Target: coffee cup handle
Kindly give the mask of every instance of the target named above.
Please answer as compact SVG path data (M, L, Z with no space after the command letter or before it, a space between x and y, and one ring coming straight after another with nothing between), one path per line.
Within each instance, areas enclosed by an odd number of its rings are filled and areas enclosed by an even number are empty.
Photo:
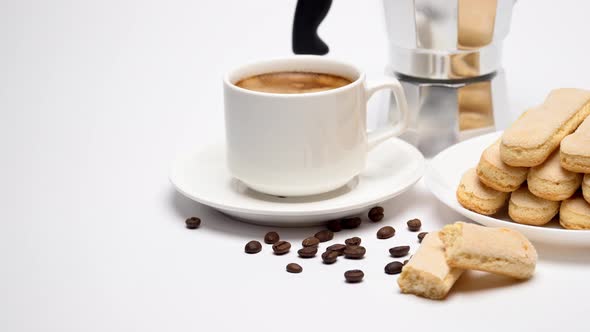
M409 124L409 112L408 105L404 90L401 84L397 79L390 77L386 81L366 88L366 103L372 97L375 92L384 89L389 89L392 91L396 101L397 107L400 113L400 120L396 123L390 123L384 127L378 128L368 133L368 149L370 150L390 138L398 136L405 132Z

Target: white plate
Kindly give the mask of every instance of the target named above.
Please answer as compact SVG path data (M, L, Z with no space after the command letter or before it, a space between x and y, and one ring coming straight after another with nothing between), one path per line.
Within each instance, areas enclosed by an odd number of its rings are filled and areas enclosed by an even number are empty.
M590 231L576 230L568 230L561 228L555 220L545 226L537 226L523 225L510 221L506 211L492 217L479 214L464 208L459 204L456 198L456 190L462 175L468 168L476 166L483 150L501 136L501 131L473 138L450 147L440 153L430 161L425 177L425 184L440 201L464 216L476 222L487 226L498 227L506 227L519 231L533 241L564 246L590 246Z
M366 169L346 186L328 193L304 197L280 197L263 194L252 190L230 176L226 167L225 150L223 144L208 147L202 151L181 156L174 162L169 178L177 190L187 197L205 205L210 206L238 219L258 224L278 226L304 226L320 224L330 220L359 214L369 207L389 199L402 193L418 181L424 173L425 165L424 157L415 147L397 138L392 138L377 147L369 153Z

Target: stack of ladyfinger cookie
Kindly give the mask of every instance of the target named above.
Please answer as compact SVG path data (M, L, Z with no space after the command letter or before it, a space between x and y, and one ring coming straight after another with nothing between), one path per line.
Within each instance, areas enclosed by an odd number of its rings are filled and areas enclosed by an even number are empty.
M559 222L565 229L590 229L590 91L570 88L552 90L543 103L524 112L504 133L500 139L484 150L476 168L469 169L463 176L457 190L457 198L461 205L468 209L484 215L493 215L504 207L508 200L508 214L513 221L523 224L540 226L546 224L559 214Z
M438 232L430 232L423 240L419 249L404 266L398 282L401 291L432 299L443 299L465 270L475 270L508 276L517 279L528 279L534 274L537 258L537 252L528 239L519 232L505 228L493 228L460 222L446 226Z

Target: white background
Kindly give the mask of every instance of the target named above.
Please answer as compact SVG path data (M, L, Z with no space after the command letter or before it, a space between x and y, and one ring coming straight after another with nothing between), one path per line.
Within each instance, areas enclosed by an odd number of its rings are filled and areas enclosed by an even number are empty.
M80 1L0 0L0 331L239 331L397 330L470 329L479 331L514 330L528 331L586 330L587 299L590 295L590 256L587 251L539 247L541 258L535 278L523 283L481 274L464 275L446 301L435 302L399 293L394 277L381 272L389 259L386 248L405 243L417 248L415 237L402 226L407 219L420 217L428 231L460 218L433 198L422 183L400 197L385 203L387 218L379 224L364 224L359 230L337 233L337 241L356 234L364 238L368 252L364 261L340 260L332 266L323 266L319 259L304 262L293 253L282 257L273 256L267 245L259 255L245 255L242 248L249 239L259 239L270 229L239 223L177 195L167 180L168 166L177 152L206 145L223 135L221 74L230 67L257 58L290 54L291 26L295 0L169 1L124 0ZM533 1L517 2L511 32L505 43L505 59L512 115L541 101L551 88L569 86L590 88L590 67L588 63L589 1ZM331 54L360 65L374 78L381 74L388 57L380 1L335 1L319 32L332 48ZM344 284L342 274L349 268L362 268L366 274L365 282L355 285ZM281 236L296 243L317 229L279 229ZM374 231L386 224L395 226L398 234L391 240L376 241ZM185 230L184 219L194 214L204 219L200 230ZM287 262L301 262L304 273L294 276L283 271Z

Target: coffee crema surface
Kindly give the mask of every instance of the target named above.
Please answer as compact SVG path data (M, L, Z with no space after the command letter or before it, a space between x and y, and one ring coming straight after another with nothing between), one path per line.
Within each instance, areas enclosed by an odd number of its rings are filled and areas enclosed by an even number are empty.
M349 79L339 76L330 74L307 72L278 72L268 73L252 76L238 81L235 85L242 88L254 91L284 94L297 94L324 91L338 88L353 83Z

